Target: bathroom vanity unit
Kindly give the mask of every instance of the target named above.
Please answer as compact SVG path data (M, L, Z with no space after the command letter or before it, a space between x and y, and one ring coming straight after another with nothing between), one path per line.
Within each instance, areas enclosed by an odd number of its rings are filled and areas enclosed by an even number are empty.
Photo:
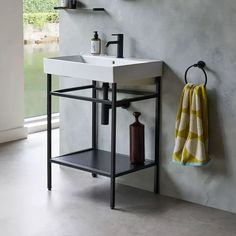
M92 173L93 176L100 175L110 177L111 181L110 190L110 206L113 210L115 206L115 178L121 176L147 168L155 167L154 186L154 190L157 194L159 190L159 170L158 172L160 121L161 86L162 66L162 61L156 60L149 60L118 58L103 56L78 55L76 56L69 56L44 59L44 71L47 75L47 120L48 124L47 135L47 170L48 190L51 190L52 184L51 178L52 174L51 165L54 163L78 169ZM145 163L137 165L130 164L130 158L126 155L116 153L116 116L118 108L127 106L127 104L148 99L156 99L155 114L156 114L155 125L155 156L151 159L146 158ZM51 145L51 134L52 96L56 96L92 102L92 146L87 149L52 158ZM97 105L100 103L111 109L111 147L110 151L100 150L97 144ZM61 76L77 78L79 80L85 79L92 82L85 86L69 88L52 91L52 75L56 75ZM139 80L146 79L155 78L155 92L137 91L122 89L118 89L117 84L130 82L138 84ZM110 83L112 87L107 90L111 95L111 100L98 98L98 91L103 92L103 88L99 86L99 82ZM73 91L86 90L91 90L92 97L83 96L72 94ZM131 97L120 100L117 99L117 93L125 93Z

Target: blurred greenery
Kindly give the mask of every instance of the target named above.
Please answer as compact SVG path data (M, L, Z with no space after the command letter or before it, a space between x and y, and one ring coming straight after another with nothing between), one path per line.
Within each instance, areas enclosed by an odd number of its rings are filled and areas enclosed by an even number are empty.
M40 28L42 28L45 23L54 23L58 22L58 13L54 13L53 12L49 13L24 13L23 17L24 23L25 24L32 24L37 27Z
M24 24L32 24L37 27L41 28L45 23L53 23L58 22L59 18L59 16L58 12L54 10L54 7L58 5L57 4L58 0L24 0L24 15L23 13Z
M23 0L24 8L24 13L38 13L47 12L45 13L51 12L55 12L54 7L58 5L58 0Z

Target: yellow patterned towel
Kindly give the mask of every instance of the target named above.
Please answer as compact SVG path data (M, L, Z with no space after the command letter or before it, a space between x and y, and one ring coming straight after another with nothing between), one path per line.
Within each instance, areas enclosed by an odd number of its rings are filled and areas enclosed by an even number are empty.
M193 166L201 166L206 164L210 161L208 154L208 120L207 99L206 90L203 84L199 85L187 84L184 88L182 94L181 99L178 110L176 120L176 126L175 145L173 155L172 157L174 162L184 165Z

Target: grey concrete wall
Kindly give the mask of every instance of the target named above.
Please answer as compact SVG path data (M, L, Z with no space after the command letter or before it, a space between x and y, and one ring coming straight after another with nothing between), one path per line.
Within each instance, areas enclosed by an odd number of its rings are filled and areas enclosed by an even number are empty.
M162 59L165 63L162 91L161 159L161 193L170 196L230 211L236 213L236 172L235 149L236 130L234 126L236 122L236 113L235 109L236 97L236 49L235 45L236 39L236 2L232 0L178 0L174 1L168 0L114 0L84 1L88 7L105 7L108 14L87 12L61 12L60 25L60 48L63 55L77 54L81 52L88 53L90 48L90 39L94 30L98 30L101 37L104 41L111 40L111 33L125 33L125 56L131 57ZM179 96L184 84L183 77L186 67L200 59L205 60L207 64L209 80L207 87L209 100L210 150L212 161L208 166L198 168L177 166L170 161L174 142L174 130L175 118ZM61 103L61 151L65 152L87 147L90 142L90 106L83 102L79 103L63 99ZM117 143L119 152L128 153L128 125L133 122L132 113L135 109L143 113L141 121L146 125L146 145L147 155L153 158L154 141L153 128L154 115L152 102L144 102L140 103L134 103L128 111L118 111L118 136ZM128 176L118 181L145 189L152 190L153 186L153 170L150 169ZM99 126L99 148L109 149L109 128ZM82 84L72 79L62 79L61 87ZM191 76L192 81L203 79L198 72L192 71ZM115 47L111 47L107 53L115 55Z

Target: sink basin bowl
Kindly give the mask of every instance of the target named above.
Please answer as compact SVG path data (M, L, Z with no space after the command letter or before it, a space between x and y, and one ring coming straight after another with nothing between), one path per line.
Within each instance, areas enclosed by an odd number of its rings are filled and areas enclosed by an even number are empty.
M107 56L78 55L73 56L66 56L51 58L44 58L44 71L46 74L50 74L68 77L72 77L76 78L99 81L111 83L121 83L133 80L138 80L151 78L163 75L162 74L162 61L158 60L148 60L132 58L118 58Z

